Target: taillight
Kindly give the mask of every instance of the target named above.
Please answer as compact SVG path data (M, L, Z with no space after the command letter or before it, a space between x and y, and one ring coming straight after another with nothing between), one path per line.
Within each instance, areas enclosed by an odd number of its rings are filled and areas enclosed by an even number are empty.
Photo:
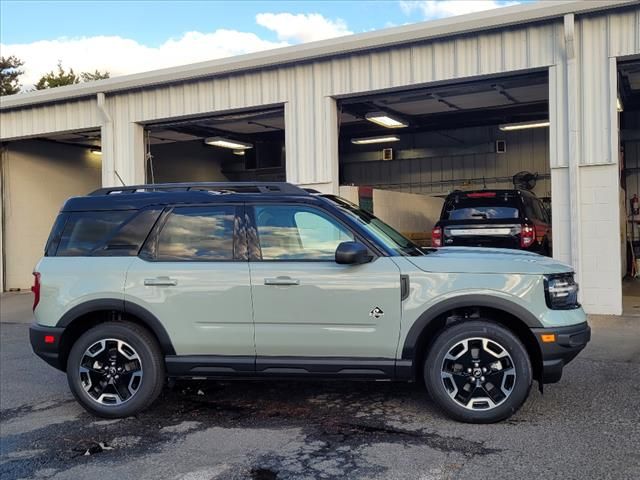
M535 228L530 225L522 225L521 228L520 240L520 244L521 248L526 248L532 245L535 240Z
M31 290L34 294L33 310L35 311L36 308L40 300L40 286L41 286L40 282L41 274L38 272L33 272L34 278L34 283L32 287L31 286Z
M432 233L432 238L431 243L432 247L442 247L442 231L441 227L437 226L433 228Z

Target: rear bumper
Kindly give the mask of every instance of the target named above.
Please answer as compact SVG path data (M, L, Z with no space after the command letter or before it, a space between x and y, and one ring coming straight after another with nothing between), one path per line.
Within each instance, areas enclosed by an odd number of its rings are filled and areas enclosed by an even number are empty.
M532 329L538 343L542 356L542 366L541 379L542 383L556 383L561 379L563 368L567 364L572 360L585 348L591 337L591 330L587 322L566 327L542 328L536 328ZM555 334L556 341L547 343L542 341L542 335Z
M60 360L60 342L64 328L42 326L34 323L29 328L30 343L35 354L41 358L50 365L60 370L65 369ZM52 337L54 341L44 341L47 337Z

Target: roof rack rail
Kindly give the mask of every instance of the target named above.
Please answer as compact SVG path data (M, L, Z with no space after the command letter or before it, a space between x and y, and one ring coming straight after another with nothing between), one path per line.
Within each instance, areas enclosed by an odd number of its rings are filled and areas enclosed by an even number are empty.
M101 188L90 193L89 196L95 196L119 194L128 194L144 192L169 192L173 191L177 192L194 191L213 191L221 193L249 193L272 194L305 195L310 195L303 189L290 183L282 182L186 182L181 183L144 184L140 185Z

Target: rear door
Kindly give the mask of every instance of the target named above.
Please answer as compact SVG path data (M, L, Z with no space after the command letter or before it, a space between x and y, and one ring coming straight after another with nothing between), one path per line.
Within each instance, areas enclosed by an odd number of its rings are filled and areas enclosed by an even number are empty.
M246 206L255 226L250 230L249 243L257 248L251 249L250 264L252 282L257 354L256 366L258 371L277 368L272 356L289 357L281 361L286 363L298 361L323 369L329 357L340 357L344 363L349 359L387 359L386 363L393 369L399 333L401 309L400 270L389 257L378 257L368 263L360 265L340 265L335 262L335 250L340 242L357 240L357 236L346 226L326 211L316 206L301 204L259 204Z
M139 256L129 268L125 288L125 300L135 303L153 313L161 322L169 334L178 355L229 355L245 357L247 368L252 369L255 354L249 271L245 236L239 225L239 216L242 206L230 204L215 204L204 206L178 206L169 209L162 214Z
M443 241L443 246L469 246L520 249L520 237L523 223L522 214L522 202L520 196L515 192L478 192L462 193L449 196L444 207L441 222Z

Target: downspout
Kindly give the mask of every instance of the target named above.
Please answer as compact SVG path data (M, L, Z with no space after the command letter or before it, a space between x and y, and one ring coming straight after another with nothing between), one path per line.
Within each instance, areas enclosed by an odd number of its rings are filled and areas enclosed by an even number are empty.
M102 120L104 131L101 139L103 155L102 160L103 162L107 161L110 168L107 171L112 173L109 183L113 177L117 178L123 186L127 186L115 168L115 160L114 153L115 151L113 125L113 121L111 116L106 107L106 98L104 92L99 92L97 95L97 105L102 118ZM103 187L105 182L103 177Z
M0 146L0 255L1 259L0 270L0 292L4 292L6 284L6 212L8 196L6 190L6 178L5 171L7 163L8 149L7 144L3 142Z
M567 117L569 137L568 146L569 190L571 238L571 262L576 272L577 279L580 283L581 277L580 261L581 257L581 203L579 170L581 146L579 108L579 96L580 92L575 40L575 14L564 15L564 34L566 61L567 95Z

